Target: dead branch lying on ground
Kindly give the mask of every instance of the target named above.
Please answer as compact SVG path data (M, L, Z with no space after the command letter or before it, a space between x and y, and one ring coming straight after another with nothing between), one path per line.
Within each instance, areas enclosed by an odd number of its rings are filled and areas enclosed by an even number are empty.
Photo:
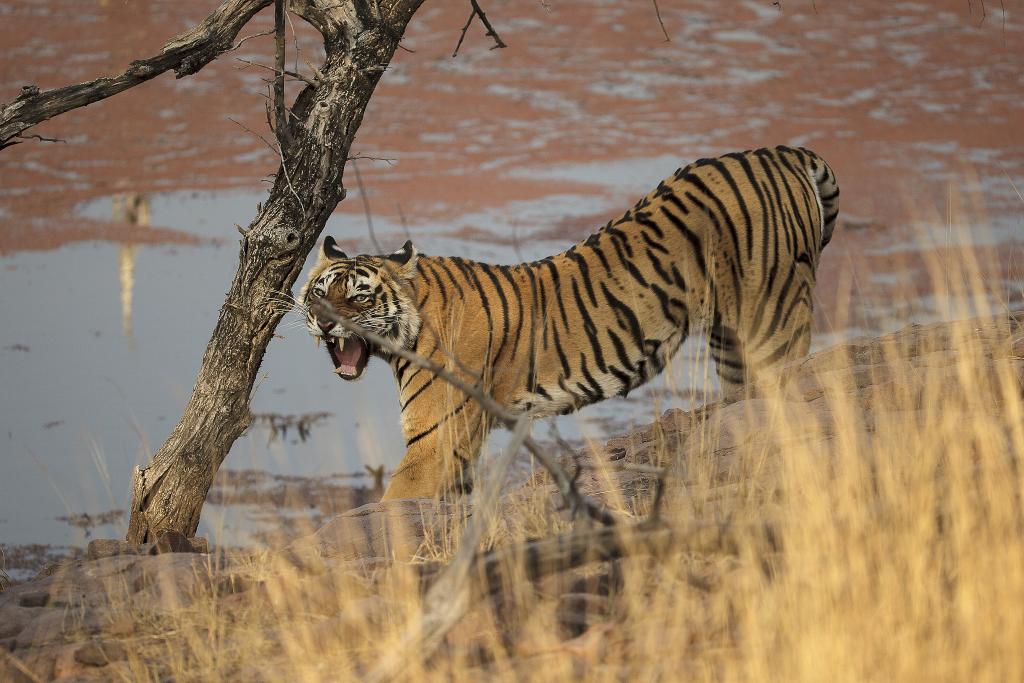
M309 310L321 319L330 321L384 350L428 371L457 388L476 401L487 412L508 429L515 430L520 422L521 415L511 412L498 403L478 385L472 386L445 368L408 350L383 337L367 330L349 320L337 315L323 299L314 299ZM580 493L575 481L558 463L556 459L543 448L527 433L523 439L523 444L532 455L552 477L563 499L573 515L580 511L584 512L588 517L605 525L614 525L617 519L598 502Z
M35 125L66 112L108 98L173 69L178 78L196 73L222 53L232 49L235 37L257 12L271 4L272 0L226 0L200 24L169 41L158 54L147 59L133 61L123 73L113 76L99 78L83 83L42 91L34 85L23 87L22 92L14 101L0 108L0 149L17 144L22 132Z

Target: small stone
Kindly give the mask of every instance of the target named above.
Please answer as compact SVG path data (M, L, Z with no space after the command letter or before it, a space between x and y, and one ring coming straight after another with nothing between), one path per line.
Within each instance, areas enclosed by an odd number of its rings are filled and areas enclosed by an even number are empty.
M74 656L75 661L85 665L98 667L107 665L112 662L125 660L127 654L125 648L120 644L113 642L100 643L92 640L76 650Z
M50 596L48 592L32 592L20 596L18 604L23 607L36 608L45 607L50 601Z
M149 552L152 555L156 555L168 553L178 553L193 552L192 545L187 537L180 532L173 530L169 530L160 533L157 537L156 543L152 547Z
M12 606L0 610L0 639L10 638L18 635L29 622L36 613L31 610Z

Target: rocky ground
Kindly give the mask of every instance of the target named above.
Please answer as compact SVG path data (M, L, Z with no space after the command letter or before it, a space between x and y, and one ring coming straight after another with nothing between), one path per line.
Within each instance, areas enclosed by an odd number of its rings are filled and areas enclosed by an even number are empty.
M297 652L325 652L338 646L369 648L374 626L401 624L403 587L423 572L406 570L434 566L450 557L459 528L472 508L424 501L398 501L389 503L369 503L332 518L316 531L259 556L211 552L204 541L169 537L156 545L137 548L115 541L93 541L84 557L50 567L34 580L10 586L0 594L0 681L138 680L142 674L157 680L204 680L208 675L246 681L290 679ZM797 367L783 402L762 396L688 412L669 411L656 423L609 441L604 447L564 458L567 465L578 469L581 488L627 517L645 515L650 506L654 468L666 467L680 484L669 491L676 511L689 492L700 491L702 515L734 496L761 496L765 521L779 513L771 504L771 472L786 465L778 447L763 455L755 471L737 455L759 442L778 415L807 427L793 435L826 453L848 434L836 434L832 412L840 406L857 410L859 431L867 441L895 409L908 424L929 419L927 392L964 382L963 345L982 350L970 380L987 389L950 411L983 412L1001 421L1010 398L1018 404L1024 383L1024 327L1019 316L1009 315L954 324L915 325L884 337L859 340L817 353ZM621 614L612 597L615 574L613 563L600 563L547 578L536 588L553 600L555 634L544 653L559 652L579 671L597 649L615 637L609 630ZM505 495L485 547L569 528L568 512L558 509L555 488L540 475ZM737 559L708 557L692 565L687 581L710 592L738 567ZM476 652L483 629L472 615L448 634L446 652ZM217 652L251 652L228 662L206 662L196 653L195 633L203 633ZM528 652L528 667L537 667L537 649L519 643L517 652ZM200 626L208 618L216 627Z

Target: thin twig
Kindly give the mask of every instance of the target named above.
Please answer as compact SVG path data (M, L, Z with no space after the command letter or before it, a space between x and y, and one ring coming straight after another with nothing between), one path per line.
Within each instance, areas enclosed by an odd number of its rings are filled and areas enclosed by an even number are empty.
M281 74L303 82L313 87L318 87L320 84L316 78L311 78L300 73L289 70L284 70L280 72L273 66L263 64L247 59L236 57L235 59L248 65L270 70L276 74ZM275 76L275 81L278 79Z
M665 38L665 42L671 42L671 39L667 31L661 15L659 6L657 0L652 0L656 14L658 22L660 26Z
M274 129L279 145L283 149L290 140L284 100L285 88L284 77L285 73L285 13L284 0L275 0L275 77L273 86L275 121Z
M36 134L30 134L26 135L21 135L15 136L22 139L36 139L42 142L61 143L67 143L66 139L55 138L51 138Z
M403 230L407 239L411 240L411 234L407 224L406 216L405 215L400 204L396 202L396 207Z
M479 384L473 387L442 366L363 328L357 324L336 314L331 306L325 300L316 298L310 306L310 310L319 318L333 322L390 354L395 355L431 372L472 398L487 412L506 427L512 430L517 425L520 415L509 411L481 388ZM617 519L598 502L580 493L575 482L555 459L528 434L522 441L532 455L550 474L568 508L574 516L580 510L591 518L605 525L614 525Z
M396 162L396 159L392 158L378 157L367 155L351 155L347 157L347 161L356 160L364 160L379 161L387 163L389 166L393 166Z
M374 248L378 254L382 254L383 250L376 237L373 225L372 215L368 199L358 166L353 159L352 165L364 210L369 236Z
M482 23L486 30L485 35L494 39L495 43L490 49L495 49L506 48L507 46L494 28L490 23L477 0L470 0L472 7L471 13L461 31L459 39L454 51L453 50L452 58L456 57L475 16L479 16Z
M253 130L244 124L229 116L228 119L248 132L254 135L264 142L268 147L278 155L281 162L281 168L287 184L292 194L296 200L302 212L304 219L307 214L305 206L291 182L290 176L287 169L283 152L279 146L276 147L261 134Z
M494 39L495 45L490 49L499 49L507 47L487 18L483 10L480 6L477 0L469 0L475 12L487 30L485 35Z
M251 39L264 36L273 35L274 31L272 30L267 31L249 35L242 38L237 43L224 52L230 52L238 50L244 43Z

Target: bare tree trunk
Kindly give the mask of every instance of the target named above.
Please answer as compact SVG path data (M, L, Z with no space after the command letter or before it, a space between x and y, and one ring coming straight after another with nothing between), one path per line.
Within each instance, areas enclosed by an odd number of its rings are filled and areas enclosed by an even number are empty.
M205 498L219 467L234 441L250 423L250 394L264 354L281 315L272 304L270 293L290 290L332 211L346 194L341 181L350 146L377 81L391 59L409 20L423 0L404 0L365 4L359 1L307 0L290 3L293 9L322 33L327 56L312 85L306 86L293 104L286 131L277 132L282 161L269 197L243 235L238 268L207 349L188 407L170 436L148 465L135 469L128 542L139 543L155 540L157 533L171 530L194 536Z

